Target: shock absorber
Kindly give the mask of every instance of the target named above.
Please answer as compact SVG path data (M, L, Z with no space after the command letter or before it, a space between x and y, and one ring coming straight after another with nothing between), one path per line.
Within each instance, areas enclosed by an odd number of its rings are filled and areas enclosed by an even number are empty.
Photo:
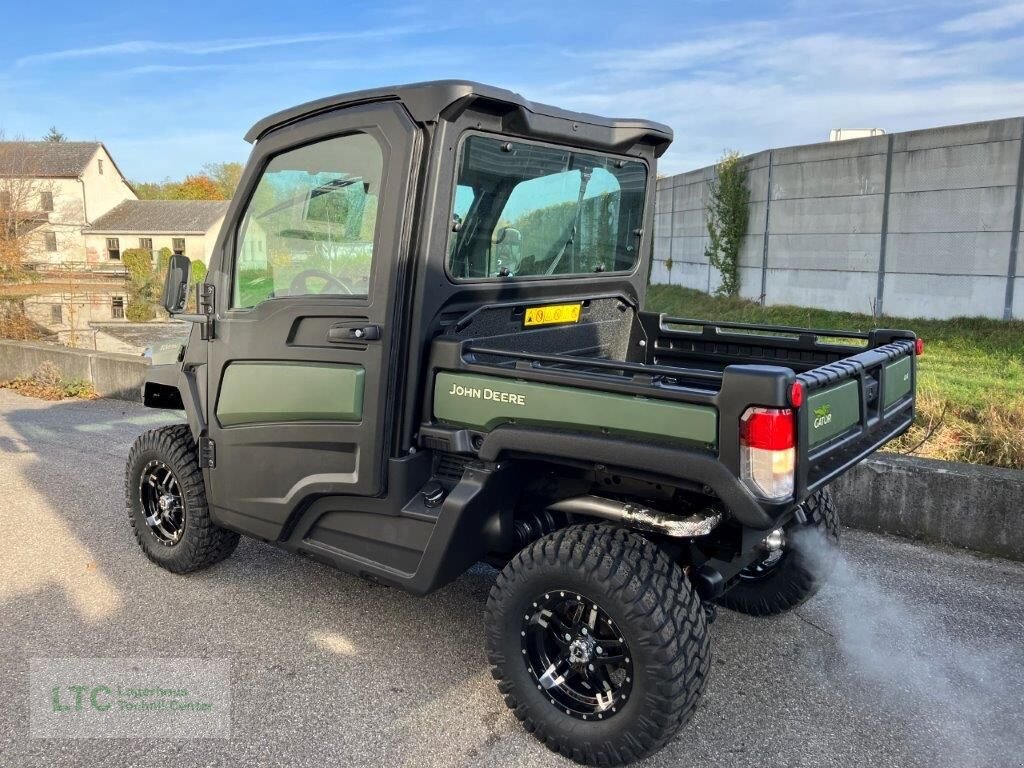
M515 519L514 525L517 547L521 549L540 538L555 531L558 527L558 523L553 512L546 509L541 509L523 514Z

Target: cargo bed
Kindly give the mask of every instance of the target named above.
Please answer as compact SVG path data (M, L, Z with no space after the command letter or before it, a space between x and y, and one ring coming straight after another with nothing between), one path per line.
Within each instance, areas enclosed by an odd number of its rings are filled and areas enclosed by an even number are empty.
M481 308L456 321L432 344L432 385L426 394L423 438L435 440L432 447L475 452L486 442L499 443L498 433L557 431L685 452L681 466L713 458L735 476L739 473L739 419L750 406L790 408L794 382L802 385L805 401L797 412L797 463L794 500L799 501L908 428L914 419L915 335L905 330L858 332L710 321L638 312L616 296L585 298L579 322L523 332L523 306L499 304ZM777 503L760 503L774 510Z

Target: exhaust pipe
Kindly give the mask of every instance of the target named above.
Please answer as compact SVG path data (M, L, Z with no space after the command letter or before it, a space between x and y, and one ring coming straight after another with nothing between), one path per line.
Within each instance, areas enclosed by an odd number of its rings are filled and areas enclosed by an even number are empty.
M562 500L546 507L550 511L599 517L616 521L638 529L676 537L690 538L708 535L721 521L723 515L720 511L710 508L699 511L685 517L664 514L642 506L591 495L583 495Z

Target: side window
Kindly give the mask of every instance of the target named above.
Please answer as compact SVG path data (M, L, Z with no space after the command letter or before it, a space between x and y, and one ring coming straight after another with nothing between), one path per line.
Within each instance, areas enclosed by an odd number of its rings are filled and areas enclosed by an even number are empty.
M290 296L333 295L364 297L368 295L378 203L384 160L378 142L367 134L354 134L321 141L277 155L271 160L257 186L240 225L234 273L233 308L250 308L266 299Z
M458 231L462 226L475 200L475 190L469 186L460 184L456 186L456 192L453 207L451 224L454 231ZM452 259L456 242L456 238L450 238L448 256L450 262Z

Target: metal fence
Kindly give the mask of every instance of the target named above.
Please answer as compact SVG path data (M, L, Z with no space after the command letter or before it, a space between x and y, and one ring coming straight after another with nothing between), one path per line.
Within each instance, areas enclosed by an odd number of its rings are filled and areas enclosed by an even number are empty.
M1022 231L1021 211L1024 182L1024 117L764 151L744 158L751 193L748 232L740 254L741 295L770 304L785 304L906 317L982 316L1002 319L1024 318L1024 260L1018 258ZM652 284L679 284L711 293L718 285L718 275L704 254L708 243L705 220L714 165L660 180L658 186Z

